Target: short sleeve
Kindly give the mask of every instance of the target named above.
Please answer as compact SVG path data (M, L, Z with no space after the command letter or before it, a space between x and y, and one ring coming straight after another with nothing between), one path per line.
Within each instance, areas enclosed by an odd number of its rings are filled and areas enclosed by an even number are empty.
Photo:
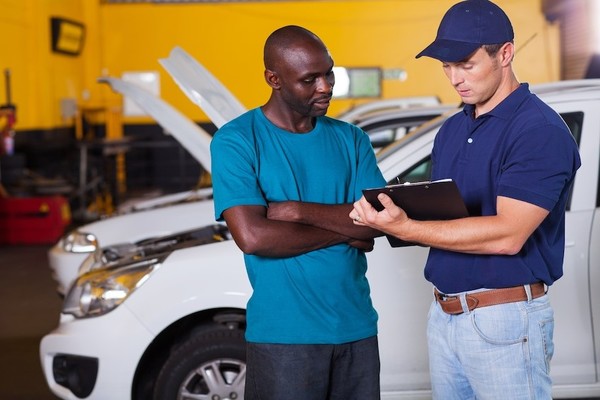
M502 167L502 173L498 188L498 195L518 199L541 207L547 210L552 210L558 201L565 187L572 179L574 172L578 167L577 147L575 141L566 128L551 124L546 124L521 133L520 137L514 142Z
M211 143L211 161L213 192L215 211L215 219L219 221L223 220L222 212L234 206L243 205L267 205L257 180L255 171L256 159L255 151L247 134L242 134L235 125L226 125L216 133Z

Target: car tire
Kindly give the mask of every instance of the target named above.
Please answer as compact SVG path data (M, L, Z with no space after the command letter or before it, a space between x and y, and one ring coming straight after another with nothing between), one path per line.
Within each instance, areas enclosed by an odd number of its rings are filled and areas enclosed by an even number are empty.
M154 389L154 400L172 400L189 398L200 398L228 400L243 400L244 396L245 373L246 367L246 347L243 330L235 329L214 328L193 334L174 348L161 370L158 376Z

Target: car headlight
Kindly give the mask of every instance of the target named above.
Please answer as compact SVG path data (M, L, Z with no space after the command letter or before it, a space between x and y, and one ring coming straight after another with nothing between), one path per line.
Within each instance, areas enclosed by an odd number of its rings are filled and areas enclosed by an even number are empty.
M87 253L92 252L98 247L98 243L97 239L94 234L74 230L67 235L63 239L62 247L66 252L79 253Z
M94 317L106 314L117 307L149 278L152 272L160 266L165 257L151 257L131 263L92 270L78 277L65 299L62 312L66 314L70 314L78 318Z
M79 267L77 276L80 276L92 270L107 266L102 263L101 255L101 249L99 248L92 253L87 256L82 262Z
M78 276L86 273L92 270L101 268L105 268L111 264L115 264L119 262L124 263L123 257L122 259L105 257L105 249L98 247L82 261L78 270ZM127 244L125 245L115 245L118 246L124 247L131 248L136 246L132 244ZM111 246L108 248L112 248L116 246Z

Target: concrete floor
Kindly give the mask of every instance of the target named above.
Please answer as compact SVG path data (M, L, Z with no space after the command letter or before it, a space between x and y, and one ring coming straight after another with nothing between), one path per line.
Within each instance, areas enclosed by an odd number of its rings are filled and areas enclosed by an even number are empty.
M51 276L46 254L50 247L45 245L34 246L0 246L0 281L2 285L0 292L0 372L0 400L54 400L58 398L52 394L46 384L40 364L39 351L39 343L42 337L57 326L62 302L55 290L55 284Z

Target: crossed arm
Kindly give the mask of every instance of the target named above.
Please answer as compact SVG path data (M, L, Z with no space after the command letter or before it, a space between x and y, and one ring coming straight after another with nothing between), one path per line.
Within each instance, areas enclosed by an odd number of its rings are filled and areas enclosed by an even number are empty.
M261 206L235 206L224 211L223 215L236 243L244 253L268 257L289 257L341 243L345 243L365 251L371 251L373 247L373 238L383 233L368 227L354 225L348 216L352 208L352 204L333 205L287 201L289 202L270 203L268 208Z

